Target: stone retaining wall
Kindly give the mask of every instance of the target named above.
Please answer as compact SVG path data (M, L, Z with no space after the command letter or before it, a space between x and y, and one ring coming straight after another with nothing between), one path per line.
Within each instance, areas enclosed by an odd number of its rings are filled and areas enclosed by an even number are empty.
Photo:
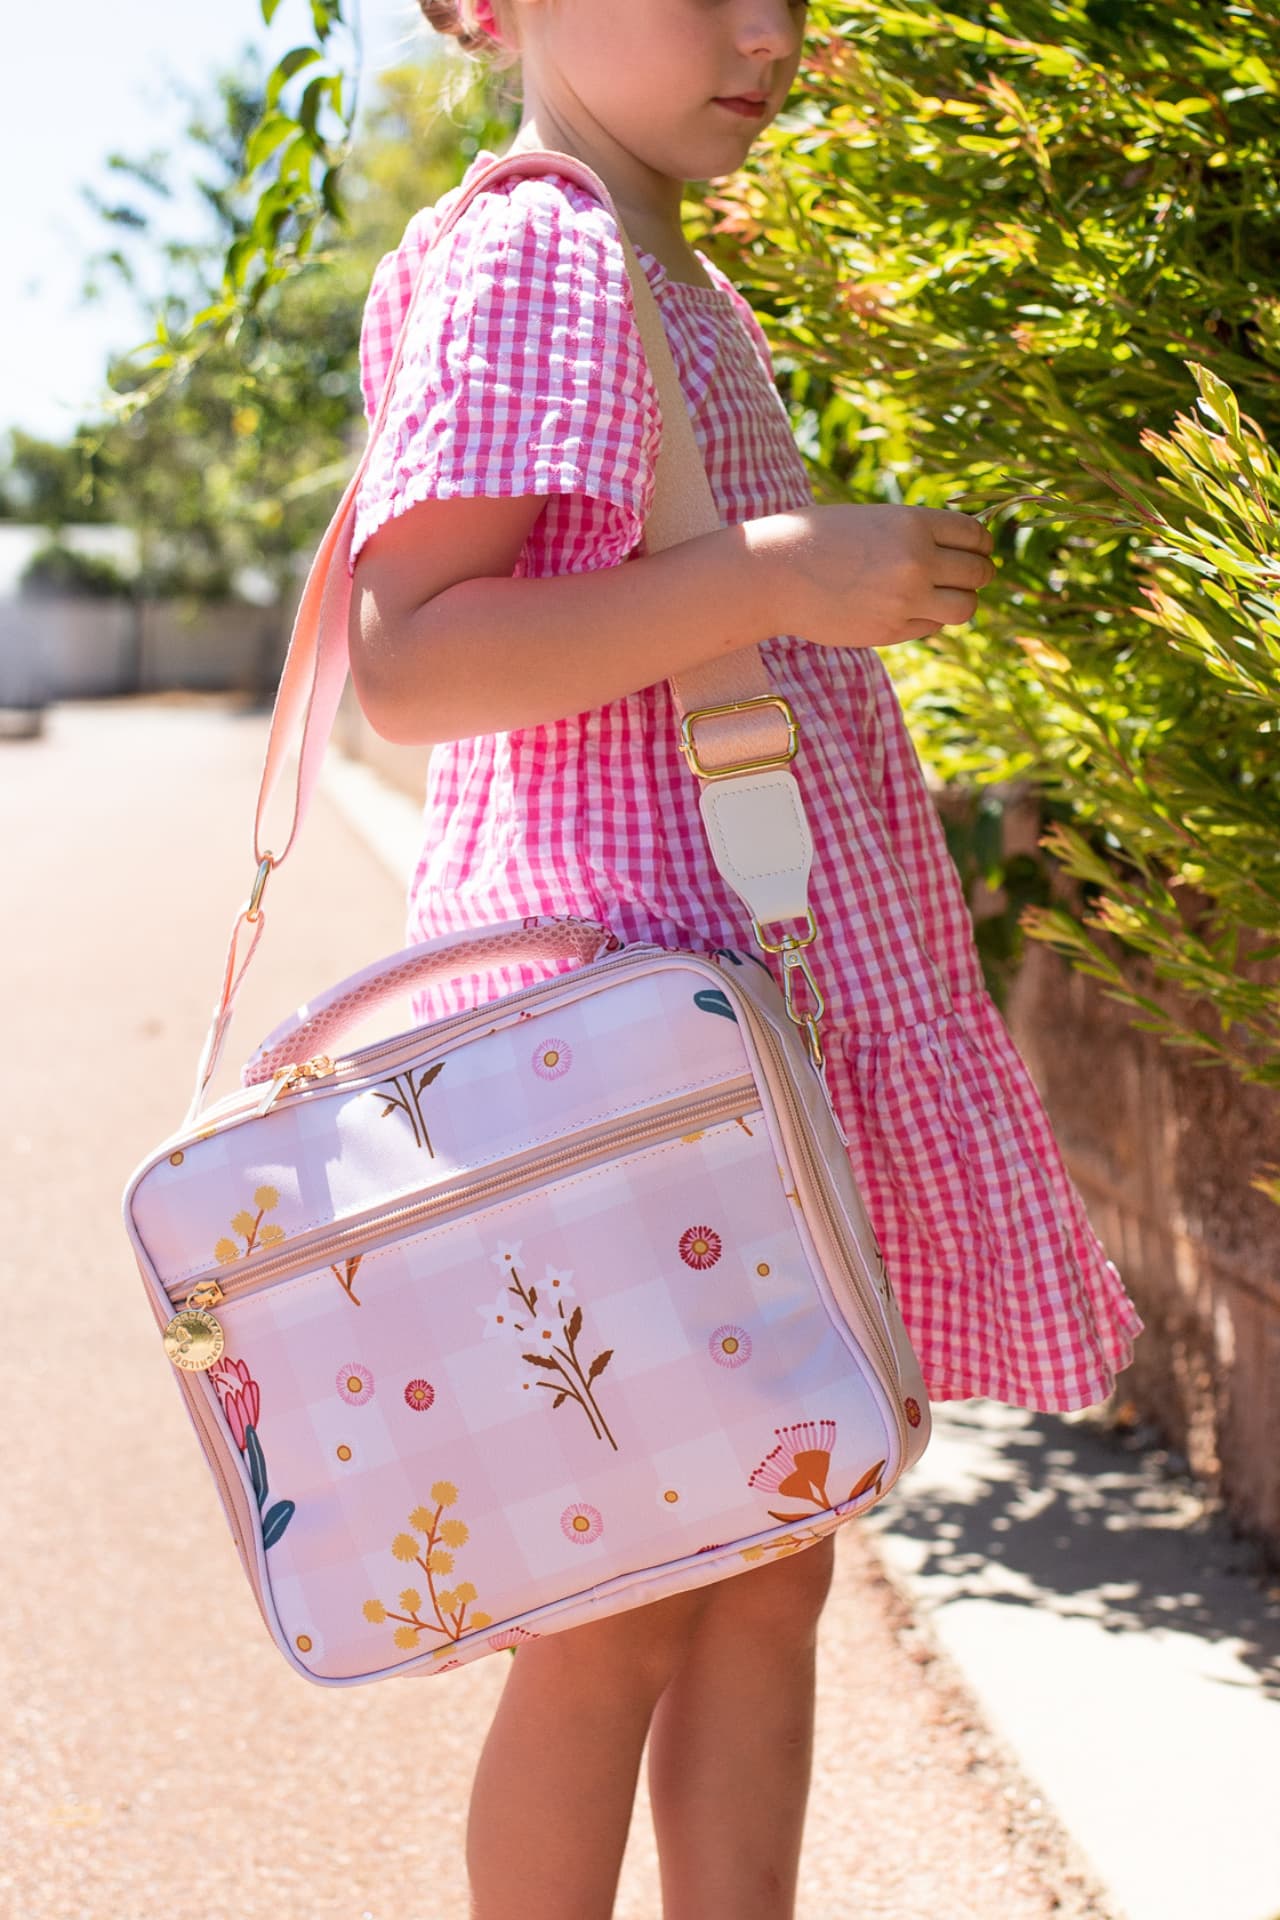
M1244 1530L1280 1557L1280 1208L1249 1184L1254 1175L1280 1166L1280 1101L1274 1089L1244 1084L1226 1068L1196 1065L1192 1055L1138 1029L1098 985L1043 947L1030 942L1009 1003L1009 1026L1046 1102L1059 1143L1093 1221L1147 1324L1119 1391L1155 1422ZM1164 990L1144 984L1156 999Z

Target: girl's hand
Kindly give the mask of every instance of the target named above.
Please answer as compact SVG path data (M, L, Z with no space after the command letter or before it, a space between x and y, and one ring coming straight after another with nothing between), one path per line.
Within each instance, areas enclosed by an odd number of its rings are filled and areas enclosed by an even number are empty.
M772 563L772 603L777 632L799 635L814 644L839 648L881 647L929 636L944 627L966 624L975 615L978 592L995 577L992 535L974 516L947 509L884 505L829 505L766 516L748 523L751 551Z

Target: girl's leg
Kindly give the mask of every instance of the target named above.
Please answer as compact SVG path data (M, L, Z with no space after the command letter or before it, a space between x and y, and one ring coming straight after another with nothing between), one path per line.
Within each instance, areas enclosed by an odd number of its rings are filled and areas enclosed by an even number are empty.
M812 1757L817 1625L835 1567L832 1535L812 1546L709 1587L689 1650L654 1711L650 1740L649 1787L661 1864L664 1920L792 1920Z
M683 1657L709 1594L700 1590L676 1595L545 1639L523 1643L515 1656L478 1765L472 1791L466 1837L473 1920L610 1920L631 1817L639 1766L653 1708Z

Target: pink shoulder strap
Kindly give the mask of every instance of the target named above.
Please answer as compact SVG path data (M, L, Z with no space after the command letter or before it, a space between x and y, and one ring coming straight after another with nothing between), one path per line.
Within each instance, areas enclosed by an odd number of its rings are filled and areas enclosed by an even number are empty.
M275 702L254 821L255 882L231 932L220 995L197 1073L197 1101L213 1075L237 994L264 926L262 899L267 880L289 855L308 810L348 674L348 622L351 596L350 553L357 494L372 447L383 425L417 298L424 283L432 252L478 194L505 176L554 173L572 178L599 197L614 215L627 262L637 320L659 397L662 431L653 505L646 526L646 551L653 552L721 526L656 302L606 185L578 158L552 149L515 146L474 178L439 224L423 256L366 446L313 559L299 604ZM760 703L774 697L757 644L751 644L669 681L678 716L706 707L746 709L717 715L708 740L686 750L692 773L704 783L721 768L779 765L795 750L784 707ZM295 741L298 758L286 815L269 837L265 817Z

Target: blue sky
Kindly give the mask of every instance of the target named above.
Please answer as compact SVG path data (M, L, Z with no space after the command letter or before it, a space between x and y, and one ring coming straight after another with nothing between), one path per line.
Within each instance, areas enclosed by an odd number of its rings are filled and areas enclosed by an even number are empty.
M132 345L151 331L122 292L88 306L79 299L86 258L102 244L102 229L80 197L84 184L106 185L105 159L113 150L135 154L178 144L185 113L179 89L201 90L251 42L274 58L306 35L306 0L283 0L269 35L262 25L258 0L54 0L54 4L10 7L4 26L5 106L0 118L0 258L4 264L0 319L0 436L16 424L49 438L64 438L95 404L109 351ZM429 39L415 0L363 0L367 73L425 52Z

